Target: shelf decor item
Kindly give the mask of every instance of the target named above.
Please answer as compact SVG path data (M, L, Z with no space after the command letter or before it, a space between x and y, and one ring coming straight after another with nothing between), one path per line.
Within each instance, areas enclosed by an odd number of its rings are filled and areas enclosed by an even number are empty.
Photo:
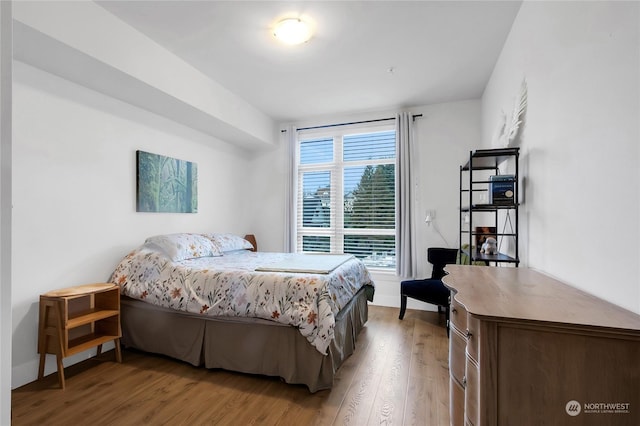
M488 237L482 245L481 249L481 253L488 254L488 255L493 254L497 254L498 252L497 243L496 239L492 237Z
M477 226L474 231L475 242L474 246L476 251L480 251L482 247L488 238L492 238L495 240L497 236L496 233L496 227L488 226Z
M494 175L489 177L489 204L511 205L515 204L515 175Z

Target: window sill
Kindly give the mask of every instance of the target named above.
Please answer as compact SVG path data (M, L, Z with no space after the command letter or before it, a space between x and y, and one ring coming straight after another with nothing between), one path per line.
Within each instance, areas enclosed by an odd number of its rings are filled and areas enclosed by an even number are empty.
M396 273L395 268L391 269L389 268L385 268L367 267L367 268L371 274L387 276L396 276Z

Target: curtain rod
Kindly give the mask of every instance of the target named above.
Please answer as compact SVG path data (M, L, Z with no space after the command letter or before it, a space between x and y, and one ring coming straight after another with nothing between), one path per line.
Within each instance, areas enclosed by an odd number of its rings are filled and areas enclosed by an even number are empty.
M395 117L391 117L389 118L385 118L369 120L349 122L317 126L306 127L295 129L299 131L304 130L311 130L318 129L335 127L348 125L369 123L378 122L384 121L395 120ZM418 118L422 117L422 114L416 114L411 116L414 121L417 117ZM286 128L281 130L282 133L287 132Z

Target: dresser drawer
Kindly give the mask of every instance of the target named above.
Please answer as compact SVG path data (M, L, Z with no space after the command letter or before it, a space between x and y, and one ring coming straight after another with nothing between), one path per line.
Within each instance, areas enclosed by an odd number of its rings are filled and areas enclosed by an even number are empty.
M480 322L477 318L472 315L468 315L467 328L466 332L467 344L467 354L472 357L477 363L479 359L478 356L479 344L481 336L480 335Z
M463 384L465 373L466 347L466 339L458 329L454 327L451 326L450 333L449 367L451 376L461 384Z
M464 331L467 329L467 312L465 308L459 303L454 299L453 293L451 297L450 308L450 322L458 328L459 330Z
M479 420L479 390L480 386L479 379L479 365L471 358L467 356L466 363L465 375L466 380L465 387L465 415L469 423L474 424L478 424Z
M450 424L453 426L460 426L464 425L465 414L464 409L465 399L465 395L464 388L455 380L452 377L450 380Z

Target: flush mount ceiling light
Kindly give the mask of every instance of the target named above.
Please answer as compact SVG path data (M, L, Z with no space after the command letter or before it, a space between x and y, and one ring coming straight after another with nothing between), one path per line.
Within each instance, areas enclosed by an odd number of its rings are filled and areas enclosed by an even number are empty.
M280 21L275 25L273 34L277 39L286 44L294 45L306 42L311 38L312 34L310 25L298 18L288 18Z

